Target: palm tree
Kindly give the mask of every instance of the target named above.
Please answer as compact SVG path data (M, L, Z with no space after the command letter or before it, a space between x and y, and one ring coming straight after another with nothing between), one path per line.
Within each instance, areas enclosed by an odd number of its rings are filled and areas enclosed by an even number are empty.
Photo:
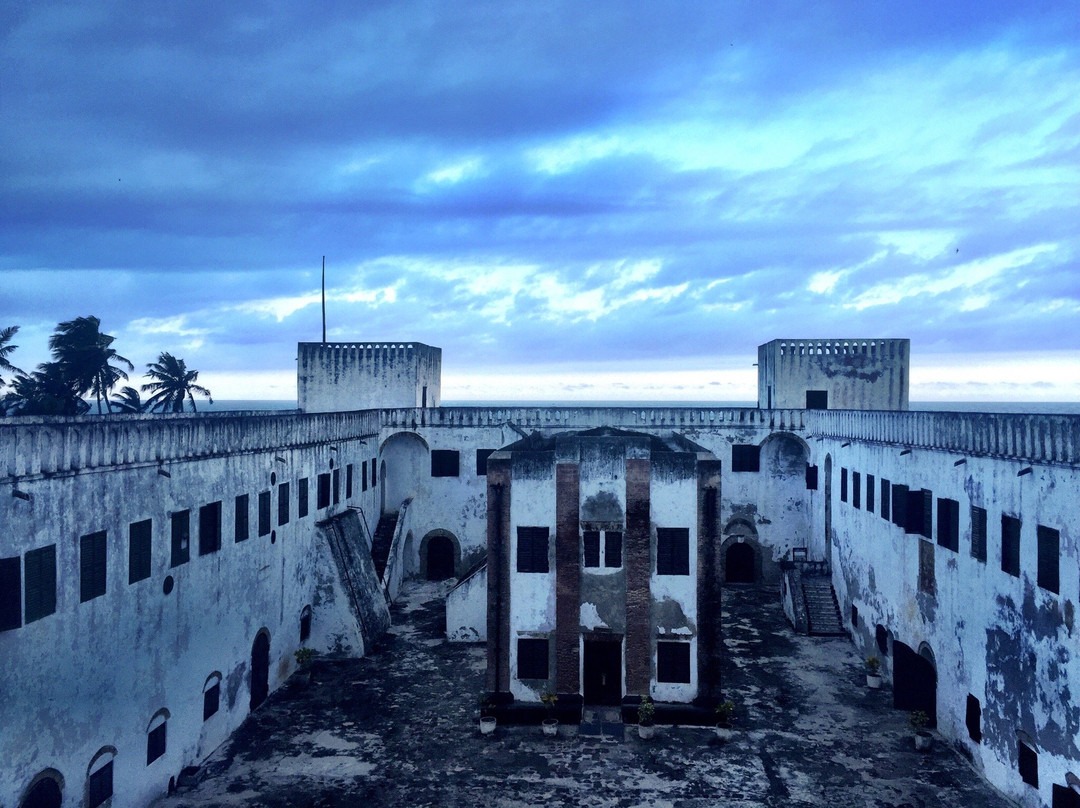
M6 328L0 329L0 370L7 370L17 374L23 371L11 364L8 358L18 345L9 344L11 340L19 330L19 326L12 326ZM5 383L2 377L0 377L0 387L2 387Z
M94 394L99 415L103 397L111 412L111 405L108 400L108 393L121 379L127 380L128 376L121 368L113 366L113 361L125 366L130 370L134 370L133 364L110 347L115 338L100 331L100 319L93 315L59 323L55 332L49 339L49 346L55 360L66 377L70 379L78 395Z
M11 391L4 396L2 402L5 413L9 415L76 415L85 413L89 408L89 404L82 399L58 362L47 362L39 365L37 369L29 374L20 372L14 379L11 386Z
M110 409L114 408L118 412L128 414L140 413L145 411L146 404L141 400L140 393L136 388L126 386L110 400Z
M210 391L195 383L198 377L198 371L187 369L184 360L175 358L169 352L161 352L156 363L148 363L146 375L155 380L141 387L144 392L153 391L145 406L149 411L182 412L185 398L191 401L193 411L197 411L194 398L195 393L205 396L213 403Z

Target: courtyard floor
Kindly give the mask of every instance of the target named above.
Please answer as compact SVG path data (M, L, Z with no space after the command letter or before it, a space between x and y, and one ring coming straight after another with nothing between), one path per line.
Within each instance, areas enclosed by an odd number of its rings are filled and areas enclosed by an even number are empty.
M905 714L891 709L891 692L866 689L860 659L845 638L812 638L794 635L782 615L775 592L742 587L725 589L725 695L738 704L735 738L722 744L709 729L662 726L650 742L638 739L635 727L615 727L600 735L580 734L577 727L560 726L558 738L543 737L539 727L499 727L491 738L479 736L476 707L484 681L484 647L445 641L443 600L448 584L409 584L393 613L394 626L380 650L363 660L315 661L315 681L308 687L296 676L269 699L177 792L156 802L158 808L226 806L299 806L303 808L406 806L652 806L678 808L705 806L833 806L997 808L1012 805L981 780L968 763L939 736L931 753L915 753Z

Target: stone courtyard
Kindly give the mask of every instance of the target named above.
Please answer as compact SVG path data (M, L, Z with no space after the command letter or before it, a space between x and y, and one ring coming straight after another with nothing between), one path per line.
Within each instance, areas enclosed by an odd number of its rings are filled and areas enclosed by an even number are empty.
M662 726L650 742L638 739L635 727L604 723L590 729L562 725L556 738L543 737L539 727L499 727L491 738L479 735L477 704L484 686L484 646L448 643L444 638L444 583L409 584L392 611L394 625L379 649L363 660L316 660L311 684L296 675L194 773L181 778L177 791L155 803L160 808L227 806L364 806L484 806L494 808L545 805L578 806L878 806L1007 806L1012 804L988 786L961 755L938 736L930 754L914 752L906 715L891 708L891 692L866 689L860 659L848 639L795 636L782 615L775 592L747 586L724 589L725 696L738 704L735 738L724 744L705 728Z

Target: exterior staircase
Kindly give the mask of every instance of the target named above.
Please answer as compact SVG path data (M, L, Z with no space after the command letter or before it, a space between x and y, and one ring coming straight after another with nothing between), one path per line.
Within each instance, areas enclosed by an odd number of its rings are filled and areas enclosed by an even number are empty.
M381 515L372 540L371 554L377 577L381 582L387 562L398 517L398 512L393 512Z
M804 598L807 610L808 626L808 634L820 636L846 636L847 634L842 621L836 596L829 578L825 576L804 576L802 580Z

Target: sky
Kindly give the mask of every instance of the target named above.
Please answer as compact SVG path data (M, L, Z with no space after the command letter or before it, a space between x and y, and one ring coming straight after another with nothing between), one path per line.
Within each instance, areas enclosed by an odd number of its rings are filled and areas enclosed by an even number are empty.
M132 3L0 3L0 326L19 325L12 362L29 370L48 357L47 340L58 322L91 313L140 372L164 350L183 358L218 399L294 398L296 342L321 340L320 271L325 255L328 340L419 341L443 348L443 400L751 400L756 398L756 346L775 338L910 338L912 347L911 400L1080 401L1080 5L1074 2L596 2Z

